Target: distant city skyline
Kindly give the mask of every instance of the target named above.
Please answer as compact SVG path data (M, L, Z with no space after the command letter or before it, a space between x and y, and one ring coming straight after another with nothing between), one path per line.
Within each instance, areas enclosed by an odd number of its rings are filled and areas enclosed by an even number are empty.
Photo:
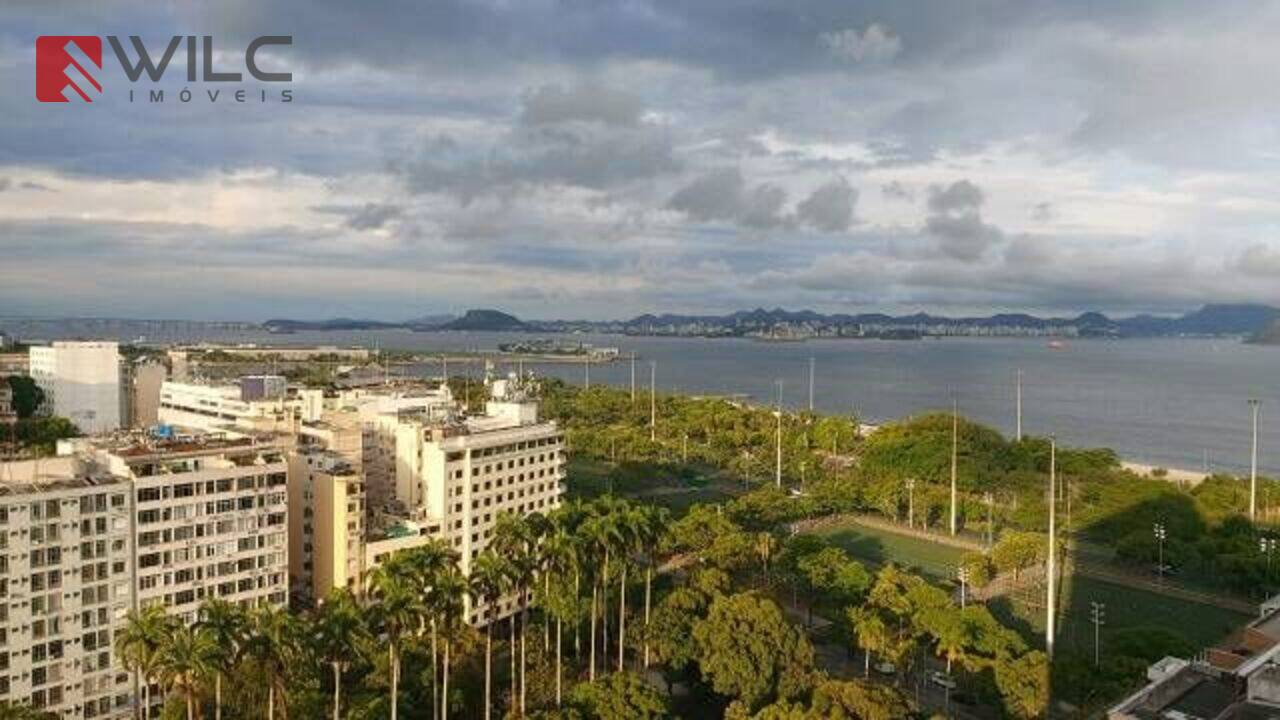
M804 8L651 2L593 6L575 12L473 2L359 7L334 0L188 5L125 0L75 8L32 2L10 4L0 36L0 76L13 91L0 104L0 314L251 320L348 316L391 320L491 306L528 318L619 319L647 312L715 313L774 306L836 312L979 314L1008 310L1060 315L1095 309L1115 314L1183 312L1209 302L1280 303L1280 206L1273 198L1280 172L1280 95L1268 90L1280 53L1271 36L1280 8L1260 2L1036 3L811 3ZM292 103L255 101L263 82L239 83L254 102L208 102L200 82L190 103L175 100L187 79L180 68L162 80L166 103L129 103L122 75L102 70L105 91L90 106L36 102L34 37L72 32L142 37L157 50L173 35L211 35L221 69L236 69L240 49L259 34L288 34L293 44L262 49L263 67L292 71Z

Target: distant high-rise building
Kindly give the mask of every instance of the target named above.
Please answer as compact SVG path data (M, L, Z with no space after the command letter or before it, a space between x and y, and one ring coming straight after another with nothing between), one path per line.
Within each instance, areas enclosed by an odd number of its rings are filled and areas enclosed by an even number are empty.
M30 375L45 393L45 410L51 414L68 418L84 433L95 434L117 430L121 425L121 366L117 343L100 341L84 342L59 341L47 346L34 346L29 349Z

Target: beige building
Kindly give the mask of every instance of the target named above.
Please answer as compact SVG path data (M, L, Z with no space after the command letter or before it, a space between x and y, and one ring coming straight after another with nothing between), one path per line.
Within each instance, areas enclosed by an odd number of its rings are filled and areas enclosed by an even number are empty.
M293 511L289 519L289 570L292 592L303 604L324 598L332 589L343 587L359 592L364 558L365 502L362 475L356 466L340 453L318 447L302 447L290 455L289 464L288 504Z
M126 389L130 396L129 426L133 428L149 428L159 423L159 409L161 390L167 376L167 370L163 364L156 362L147 362L133 365L129 374L129 384Z
M69 718L121 718L131 716L132 682L115 655L114 635L133 600L132 496L128 482L74 456L0 464L0 589L0 701L23 703Z
M60 441L58 457L0 464L0 684L0 701L27 702L68 718L131 717L137 689L114 653L113 640L129 609L157 605L186 622L193 622L204 599L218 597L247 607L287 603L288 577L287 453L292 449L292 438L192 435L163 440L137 433Z
M0 377L5 377L13 375L25 376L29 374L29 355L27 352L17 353L7 352L9 353L0 353Z

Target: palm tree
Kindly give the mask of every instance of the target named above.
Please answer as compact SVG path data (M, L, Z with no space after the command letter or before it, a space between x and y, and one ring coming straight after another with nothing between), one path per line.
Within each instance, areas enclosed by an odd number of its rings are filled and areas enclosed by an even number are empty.
M556 618L555 642L556 668L556 702L559 707L562 702L563 657L561 652L563 619L576 606L577 588L573 590L571 601L568 596L568 578L571 573L576 577L579 570L578 557L578 546L562 522L562 517L553 517L552 529L543 542L546 576L548 580L544 590L544 609ZM554 592L551 582L554 578L555 584Z
M496 608L498 600L509 590L510 569L508 563L499 555L491 549L486 549L471 563L469 579L471 593L486 608L485 627L485 703L484 718L490 720L492 709L491 688L492 676L491 672L492 654L492 626L497 617Z
M238 661L245 634L246 620L244 613L238 606L220 599L210 599L201 605L198 625L208 633L215 645L214 669L215 689L215 720L222 720L222 683L224 674L229 673Z
M433 540L425 545L404 551L394 556L390 564L391 571L399 573L419 598L427 598L436 576L447 568L456 566L458 554L442 540ZM419 618L418 636L426 634L428 623L431 630L431 651L433 719L436 715L434 710L438 693L438 635L436 619L424 602Z
M268 694L267 714L269 720L274 720L277 697L281 711L281 717L287 720L288 716L286 679L298 655L298 630L295 621L286 609L264 605L253 612L244 651L266 675Z
M505 558L511 570L512 583L519 606L521 618L520 629L520 668L518 686L514 669L515 646L514 629L516 613L514 608L510 620L512 630L513 698L518 695L521 715L525 712L526 684L526 659L528 587L532 582L536 567L535 540L532 524L525 518L509 512L500 515L494 525L492 546Z
M433 582L430 604L438 616L443 642L443 684L440 704L442 720L448 720L448 697L451 649L452 643L463 622L469 586L455 565L451 565L439 573Z
M164 686L168 692L179 691L185 700L187 720L193 720L196 716L196 699L200 692L202 679L216 673L216 659L217 647L211 635L201 628L180 623L170 625L157 656L156 668Z
M405 638L419 628L422 621L423 607L420 598L393 562L377 567L371 575L371 594L375 601L370 608L379 628L386 639L388 650L388 667L390 690L390 720L397 720L401 646Z
M618 672L623 672L625 660L626 592L627 577L631 554L641 549L643 537L643 527L647 519L641 510L628 504L622 507L617 518L619 541L620 590L619 599L618 646L617 667Z
M643 520L639 527L640 542L646 556L645 596L644 623L643 666L647 669L651 660L648 640L648 630L651 612L651 598L652 578L657 551L670 521L668 509L656 506L646 505L641 508Z
M125 625L116 635L116 650L125 667L135 674L135 685L140 687L140 706L137 714L141 717L150 717L150 686L155 676L159 651L169 626L173 622L165 613L161 606L152 605L140 610L130 610L127 615Z
M318 609L314 618L314 642L319 656L328 661L332 669L334 686L333 705L333 720L340 720L342 673L348 664L350 658L368 635L361 609L350 591L344 588L333 591L328 598Z
M858 641L864 652L864 676L869 676L872 652L879 652L890 643L889 630L880 612L871 606L864 605L849 610L848 614L855 631Z
M0 720L59 720L58 715L52 712L35 709L27 705L5 701L0 701Z

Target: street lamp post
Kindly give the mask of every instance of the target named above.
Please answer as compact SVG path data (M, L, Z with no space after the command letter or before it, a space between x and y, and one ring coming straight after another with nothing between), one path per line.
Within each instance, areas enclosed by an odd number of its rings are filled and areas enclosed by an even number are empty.
M908 521L909 527L914 528L914 496L915 478L909 478L904 482L908 492Z
M775 480L776 486L780 489L782 486L782 393L783 381L779 378L776 382L777 386L777 405L775 414L777 419L776 432L776 451Z
M1056 609L1056 497L1055 489L1056 479L1056 438L1050 436L1050 467L1048 492L1049 514L1046 619L1046 654L1051 661L1053 654L1055 637Z
M958 457L958 401L953 396L953 417L950 483L950 533L953 537L958 532L957 517L957 491Z
M1023 373L1021 369L1018 369L1016 375L1016 440L1020 442L1023 438L1023 429L1022 394L1022 385Z
M1167 535L1165 526L1162 522L1158 522L1153 525L1154 535L1158 542L1158 564L1157 569L1159 578L1162 583L1165 568L1163 561L1163 548Z
M1251 397L1248 401L1251 409L1252 424L1251 468L1250 475L1250 501L1249 512L1251 521L1256 521L1257 499L1257 473L1258 451L1258 424L1260 400Z
M969 577L969 568L960 565L957 570L957 575L960 585L960 600L962 611L966 606L966 588Z
M656 361L650 361L651 377L650 385L651 415L650 420L651 442L656 442Z
M1100 667L1100 628L1105 622L1105 603L1091 601L1091 620L1094 625L1095 633L1095 667Z
M1272 567L1272 560L1273 554L1277 547L1277 538L1263 537L1259 540L1261 552L1266 555L1267 561L1267 570L1268 576L1270 576Z

